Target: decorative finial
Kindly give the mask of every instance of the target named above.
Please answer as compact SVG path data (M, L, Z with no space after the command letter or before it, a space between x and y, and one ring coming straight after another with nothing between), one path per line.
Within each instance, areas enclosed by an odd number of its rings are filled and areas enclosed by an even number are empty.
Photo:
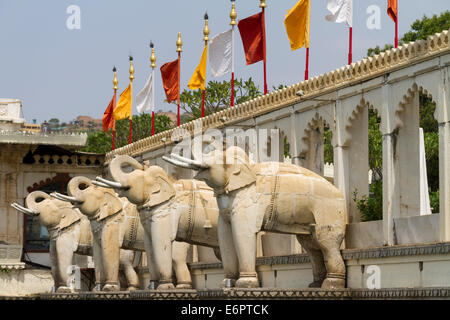
M232 4L232 8L230 14L230 18L231 20L230 25L234 26L237 25L236 18L237 20L237 14L235 6L235 0L231 0Z
M129 80L130 78L130 82L132 82L133 81L135 77L134 76L134 69L133 62L133 58L130 54L129 58L130 64L129 72L130 74Z
M260 6L258 7L263 8L267 7L266 0L260 0Z
M205 26L203 30L204 37L203 40L205 41L205 45L209 40L209 35L210 31L208 25L208 17L209 19L207 12L206 12L204 16L205 22Z
M181 37L181 31L180 33L179 31L178 36L176 43L177 47L177 52L182 52L182 45L183 45Z
M150 47L152 50L151 56L150 59L151 63L151 67L153 70L156 66L156 59L154 46L153 42L150 42Z
M114 66L113 70L114 74L113 85L114 85L113 89L116 90L118 89L118 83L117 74L117 70L115 66Z

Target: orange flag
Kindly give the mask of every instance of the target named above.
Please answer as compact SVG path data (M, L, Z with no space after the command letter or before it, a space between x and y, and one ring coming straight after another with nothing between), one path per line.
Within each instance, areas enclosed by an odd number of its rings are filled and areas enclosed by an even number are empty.
M111 127L114 131L115 124L114 113L114 109L116 105L116 94L114 94L112 99L104 113L103 118L103 128L104 132L107 132Z
M387 13L395 23L397 20L397 0L388 0L388 6Z
M160 69L164 88L166 95L167 101L169 103L178 99L179 87L179 61L178 59L171 62L164 64Z

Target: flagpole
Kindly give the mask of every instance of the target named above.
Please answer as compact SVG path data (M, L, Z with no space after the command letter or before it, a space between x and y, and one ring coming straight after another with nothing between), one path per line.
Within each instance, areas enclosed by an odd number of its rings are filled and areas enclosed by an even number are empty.
M205 21L205 25L203 31L204 36L203 40L205 41L205 46L207 51L207 47L209 39L209 35L210 31L208 25L208 15L206 12L204 17ZM205 104L206 86L206 79L205 80L205 89L203 89L202 96L202 102L201 117L203 118L205 114ZM205 73L205 79L206 77L206 75Z
M305 80L308 80L309 76L309 47L307 47L306 50L306 61L305 76Z
M129 80L130 78L130 94L131 100L133 96L132 89L132 84L135 77L134 78L134 73L133 58L131 55L129 58L130 62L130 66L129 71L130 75ZM129 144L133 143L132 142L132 102L131 104L130 109L129 124L130 122L129 128L130 126L129 139Z
M116 101L116 97L118 86L117 72L116 67L113 68L114 76L113 82L114 88L113 86L114 92L114 99L113 97L114 105ZM116 133L115 124L115 120L113 116L114 123L113 126L112 150L115 150L115 139ZM114 106L115 108L115 105Z
M267 86L267 81L266 62L266 44L265 25L265 9L267 6L265 2L265 0L260 0L260 7L262 10L263 25L264 29L263 36L264 37L263 42L263 47L264 57L263 61L264 77L264 94L266 94L268 93Z
M349 65L352 64L352 27L349 27L349 50L348 63Z
M230 24L232 27L232 63L231 84L231 99L230 106L233 107L234 105L234 82L235 62L235 54L234 50L235 46L235 30L237 14L235 7L235 0L232 0L232 8L230 13L230 17L231 21Z
M181 72L180 67L182 47L181 32L179 32L178 35L177 41L176 41L178 56L178 88L177 107L177 126L180 126L180 92Z
M397 13L395 21L395 48L398 48L398 10L397 8Z
M151 57L150 57L152 72L152 130L151 135L153 136L155 133L154 119L155 115L154 113L155 105L155 74L156 62L156 58L155 54L154 45L152 41L150 44L150 46L152 50Z

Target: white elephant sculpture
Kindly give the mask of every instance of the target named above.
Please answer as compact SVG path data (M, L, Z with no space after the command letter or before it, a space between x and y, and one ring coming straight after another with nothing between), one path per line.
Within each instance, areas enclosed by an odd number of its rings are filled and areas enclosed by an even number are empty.
M345 235L346 219L346 206L344 197L338 189L324 178L308 170L295 165L275 162L267 162L250 164L248 156L241 148L233 146L225 150L215 150L202 156L202 160L194 160L175 154L163 158L175 165L199 171L195 178L203 180L215 190L220 212L218 224L220 250L226 275L238 277L235 287L259 287L258 279L255 271L256 249L256 233L262 230L276 233L294 234L308 253L312 264L314 282L309 286L329 289L345 287L346 270L340 251L340 247Z
M117 260L120 248L147 252L147 258L151 281L149 288L153 289L160 280L154 271L150 241L141 224L136 206L123 197L119 197L113 190L94 183L86 177L76 177L71 179L67 187L69 196L56 193L51 195L65 201L70 201L90 220L93 236L94 263L106 285L101 290L106 291L117 291L118 269ZM169 259L173 264L178 282L180 288L191 287L191 277L186 264L188 245L183 243L177 243ZM128 290L137 289L138 279L136 285Z
M216 255L220 260L219 246L217 232L217 224L219 212L213 190L202 181L194 180L180 180L174 181L160 166L153 166L143 165L131 157L123 155L115 158L110 163L109 170L112 177L115 181L111 181L98 177L97 180L116 189L120 194L128 198L130 202L138 205L141 221L147 233L151 236L151 240L155 265L160 275L160 284L158 289L169 289L173 288L171 272L171 255L176 241L180 241L214 248ZM129 165L134 169L129 173L124 173L122 166Z
M50 197L47 193L40 191L34 191L27 196L26 201L26 208L16 203L11 204L17 211L33 216L38 216L41 225L45 227L48 231L50 239L50 248L51 270L54 281L54 285L57 293L68 293L73 291L67 284L69 275L68 271L72 265L74 253L81 255L87 255L92 256L92 242L93 238L89 220L70 204ZM120 255L119 263L125 272L125 276L129 284L134 282L137 277L136 273L133 267L134 253L128 250L121 250ZM95 287L102 286L100 278L96 272L96 283Z

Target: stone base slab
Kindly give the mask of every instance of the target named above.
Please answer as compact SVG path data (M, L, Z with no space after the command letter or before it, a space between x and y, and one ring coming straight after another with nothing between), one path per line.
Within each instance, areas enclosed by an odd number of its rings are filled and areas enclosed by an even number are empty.
M67 294L42 294L36 299L43 300L409 300L440 299L450 300L450 287L437 287L435 288L404 288L382 289L343 289L333 290L311 289L282 289L268 288L246 289L237 289L233 288L227 289L185 290L148 290L127 292L103 293L86 292Z

